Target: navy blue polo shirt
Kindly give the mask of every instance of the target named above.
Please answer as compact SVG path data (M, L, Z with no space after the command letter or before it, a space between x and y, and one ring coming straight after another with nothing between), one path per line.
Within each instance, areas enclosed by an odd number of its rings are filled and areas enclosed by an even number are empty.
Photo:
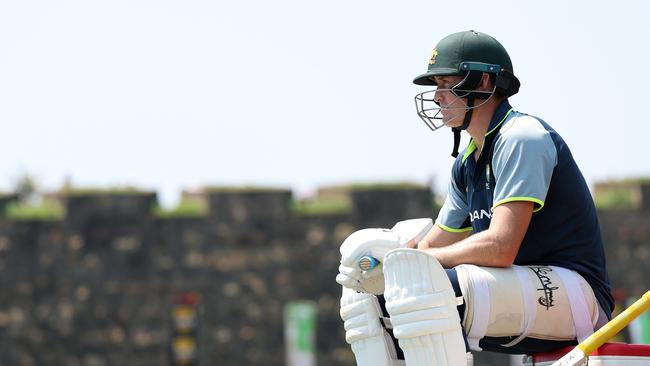
M506 99L496 110L485 137L483 150L477 162L473 155L477 148L472 140L468 146L454 161L447 197L435 223L444 230L452 232L472 231L476 233L488 229L494 207L512 201L529 201L534 203L534 210L531 221L514 262L517 265L552 265L574 270L584 277L591 286L603 310L610 316L614 306L614 302L608 277L601 233L594 203L586 182L566 144L559 134L543 121L538 118L514 111Z

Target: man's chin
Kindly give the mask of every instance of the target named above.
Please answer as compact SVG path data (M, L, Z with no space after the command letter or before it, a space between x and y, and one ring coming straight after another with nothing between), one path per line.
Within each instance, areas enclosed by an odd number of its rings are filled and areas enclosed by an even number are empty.
M450 128L459 127L462 123L460 122L456 119L452 119L450 120L445 122L443 119L443 123L445 126Z

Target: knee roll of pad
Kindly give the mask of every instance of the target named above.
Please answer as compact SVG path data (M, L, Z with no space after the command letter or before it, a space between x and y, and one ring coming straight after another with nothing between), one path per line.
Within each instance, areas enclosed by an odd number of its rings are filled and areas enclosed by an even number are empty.
M466 305L463 323L470 347L474 350L479 350L478 341L485 336L494 337L504 337L513 336L517 338L503 346L513 346L526 337L549 340L582 340L591 334L598 319L598 305L590 285L576 272L553 266L514 266L507 268L480 267L472 265L462 265L456 267L459 283Z

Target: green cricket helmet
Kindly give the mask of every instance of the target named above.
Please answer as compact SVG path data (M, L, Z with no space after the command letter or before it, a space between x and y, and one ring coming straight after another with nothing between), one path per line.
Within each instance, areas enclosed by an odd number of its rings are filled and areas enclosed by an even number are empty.
M462 125L453 129L455 136L454 157L458 154L458 145L460 141L460 131L468 127L471 120L472 110L480 106L494 95L506 98L517 93L520 85L519 81L514 75L511 59L503 46L494 38L486 34L470 30L465 32L454 33L442 39L436 46L429 61L427 72L416 77L413 82L418 85L437 85L434 76L464 76L463 80L448 90L459 98L467 98L465 118ZM430 129L435 130L443 126L441 112L442 107L435 101L435 90L430 90L416 95L415 99L418 115ZM484 73L488 73L494 84L493 91L482 91L476 90ZM475 100L484 100L478 105L474 105Z
M507 73L515 80L511 59L503 46L494 38L486 34L473 31L465 31L452 34L442 39L435 48L429 61L427 72L416 77L413 82L418 85L437 85L433 76L463 76L469 71L474 70L496 74ZM516 88L509 87L512 96L517 92Z

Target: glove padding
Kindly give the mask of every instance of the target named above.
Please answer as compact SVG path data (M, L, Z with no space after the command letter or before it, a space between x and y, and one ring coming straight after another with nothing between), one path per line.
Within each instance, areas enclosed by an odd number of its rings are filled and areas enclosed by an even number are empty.
M383 293L384 287L383 271L381 263L372 270L362 271L358 266L358 260L364 256L370 256L381 261L387 252L400 247L400 237L394 232L387 229L362 229L351 234L343 243L340 248L341 256L341 263L339 267L339 273L336 279L339 284L360 292L379 294Z
M354 290L378 295L384 293L383 258L388 252L394 249L407 246L418 242L429 232L433 224L432 219L412 219L398 222L392 229L363 229L355 232L348 237L341 246L341 262L336 280L341 285ZM381 261L375 268L363 272L358 265L358 260L364 256L370 256Z

